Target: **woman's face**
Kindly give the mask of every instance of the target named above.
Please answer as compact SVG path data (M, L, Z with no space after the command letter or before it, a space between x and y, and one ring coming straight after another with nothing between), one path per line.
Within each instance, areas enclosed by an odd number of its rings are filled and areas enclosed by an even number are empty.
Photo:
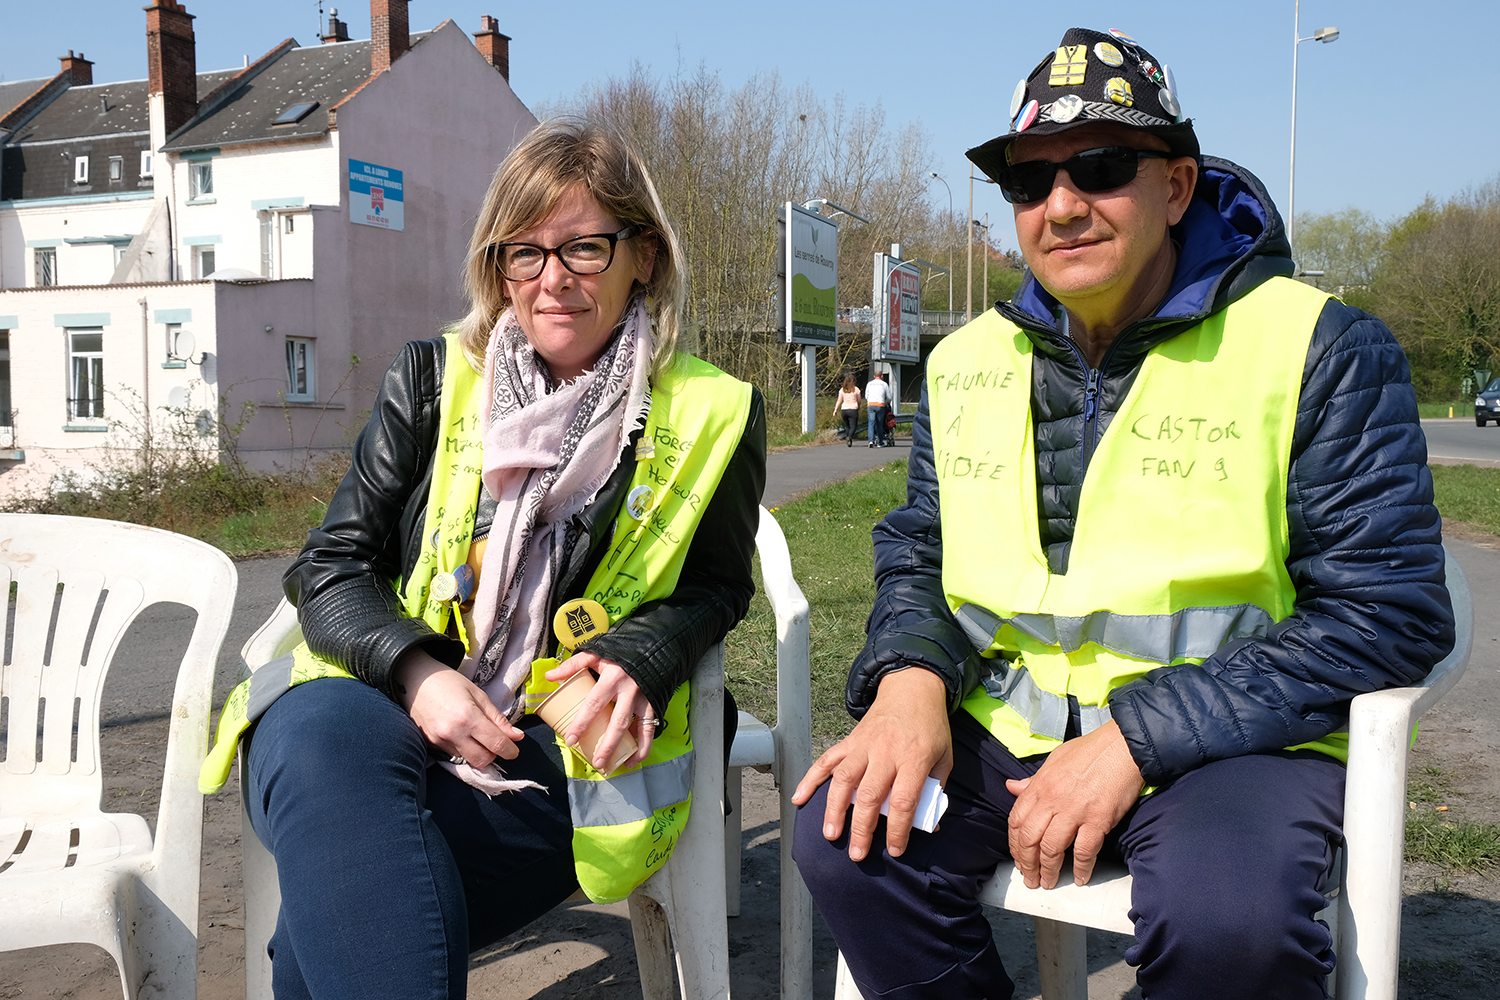
M543 358L555 380L571 379L591 369L602 353L631 296L635 282L647 283L650 278L654 258L650 235L618 242L611 265L603 272L578 276L567 269L556 254L548 255L540 275L526 281L502 280L518 321L533 349ZM607 213L585 189L577 185L568 191L545 220L511 240L552 249L580 236L619 232L624 225Z

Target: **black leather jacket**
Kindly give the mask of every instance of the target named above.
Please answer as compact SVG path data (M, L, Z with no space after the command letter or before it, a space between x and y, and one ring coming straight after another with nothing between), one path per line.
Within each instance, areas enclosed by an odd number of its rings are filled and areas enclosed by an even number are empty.
M308 647L391 696L393 665L410 646L421 645L435 658L457 668L465 653L459 640L434 632L422 619L405 617L393 582L404 578L416 564L439 428L439 407L446 343L440 338L407 344L386 373L369 421L355 443L351 467L331 500L322 525L310 532L307 544L282 581L287 598L296 605ZM745 431L691 541L678 585L671 597L642 604L633 615L583 647L623 666L659 713L705 652L743 618L754 590L751 566L765 475L764 399L755 390ZM633 472L633 462L622 460L594 501L575 518L580 534L571 562L560 575L553 606L580 595L604 551ZM629 456L639 431L625 451Z
M1384 323L1331 299L1313 330L1296 416L1287 499L1290 546L1288 569L1297 593L1294 611L1265 637L1234 641L1203 663L1162 667L1111 692L1109 705L1147 782L1158 785L1213 760L1288 747L1319 738L1347 724L1349 700L1366 691L1418 682L1454 646L1454 628L1430 473L1405 356ZM1155 314L1124 329L1094 370L1052 320L1056 303L1030 276L1013 299L997 308L1026 332L1034 346L1031 404L1035 430L1042 537L1053 573L1065 573L1079 501L1093 447L1121 406L1148 349L1227 306L1273 275L1289 275L1294 268L1279 216L1257 178L1229 162L1208 157L1190 212L1172 233L1181 251L1173 286ZM945 679L951 709L979 684L981 660L947 608L943 593L940 503L925 390L914 425L907 500L873 531L877 598L867 626L868 641L851 669L845 701L857 718L872 705L881 676L909 665L926 667Z

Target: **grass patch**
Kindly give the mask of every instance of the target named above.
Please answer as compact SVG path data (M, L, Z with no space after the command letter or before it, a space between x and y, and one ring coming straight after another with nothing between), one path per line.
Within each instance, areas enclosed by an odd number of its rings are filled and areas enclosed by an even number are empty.
M1434 464L1431 468L1434 484L1436 505L1445 520L1463 521L1492 534L1500 535L1500 468L1487 468L1468 465L1439 466Z
M767 445L771 448L810 443L817 440L825 431L843 426L841 420L834 415L833 408L835 398L831 396L819 396L816 400L815 431L805 434L801 430L802 405L800 396L773 395L766 394L767 425ZM861 409L861 420L865 415Z
M1473 419L1474 415L1474 403L1472 396L1464 400L1458 401L1423 403L1418 403L1419 418L1449 418L1451 407L1453 417Z
M1407 815L1405 849L1405 860L1429 862L1451 870L1482 872L1500 862L1500 824L1445 819L1446 813L1440 813L1420 807Z
M809 603L812 669L812 732L816 745L839 739L852 729L853 721L844 709L843 694L849 666L864 643L864 625L874 601L871 527L905 498L906 463L899 460L854 479L827 487L773 511L787 538L795 577ZM726 675L741 708L771 725L775 717L775 620L764 594L758 591L744 620L726 642Z

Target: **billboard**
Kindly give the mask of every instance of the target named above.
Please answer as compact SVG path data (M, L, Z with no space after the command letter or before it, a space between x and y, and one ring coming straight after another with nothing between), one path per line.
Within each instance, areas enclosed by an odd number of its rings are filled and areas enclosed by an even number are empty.
M874 359L902 362L918 362L920 354L920 298L921 282L918 265L912 261L902 262L887 254L878 252L874 256L874 284L872 300L876 305L873 317L872 341Z
M835 320L838 272L837 256L838 228L832 220L787 201L782 221L784 281L783 288L784 314L782 318L784 342L834 347L837 341Z
M348 162L350 221L357 224L398 231L404 230L404 192L402 171L350 158Z

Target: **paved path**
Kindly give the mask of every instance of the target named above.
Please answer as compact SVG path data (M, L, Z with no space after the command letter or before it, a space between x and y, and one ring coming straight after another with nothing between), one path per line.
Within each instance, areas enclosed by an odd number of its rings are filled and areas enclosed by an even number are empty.
M1472 464L1490 467L1500 467L1500 427L1492 423L1481 429L1475 423L1471 412L1467 417L1448 419L1425 419L1421 421L1427 440L1430 461L1435 464Z

